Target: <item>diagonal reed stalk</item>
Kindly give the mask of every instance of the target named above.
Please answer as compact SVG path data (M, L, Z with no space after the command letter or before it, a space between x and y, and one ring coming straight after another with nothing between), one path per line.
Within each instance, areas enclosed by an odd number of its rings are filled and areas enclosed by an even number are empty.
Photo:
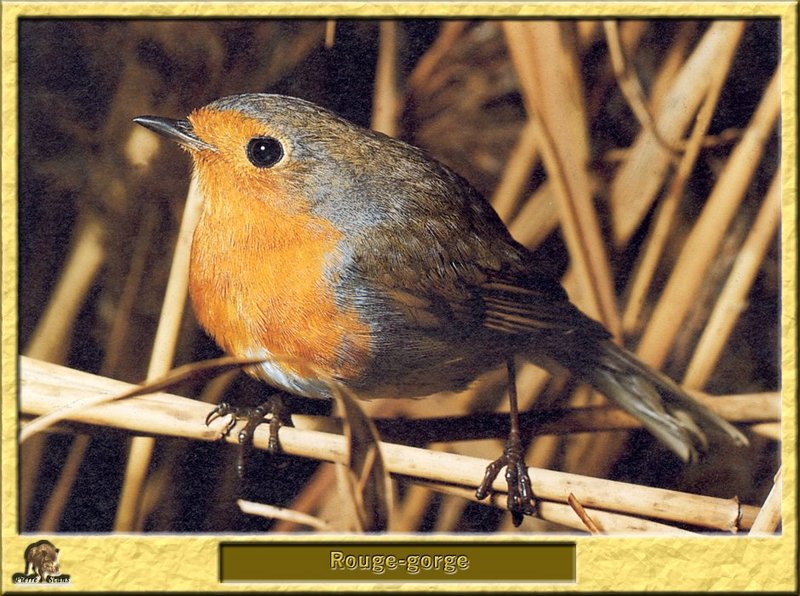
M24 352L28 356L57 363L62 361L69 343L74 322L106 258L106 253L102 238L102 229L98 221L89 219L79 228L64 269L45 310ZM25 446L20 446L20 469L25 471L20 475L20 527L25 527L38 476L34 471L39 470L44 443L43 438L38 438Z
M664 101L652 127L643 127L627 161L615 179L614 184L626 175L629 183L636 182L638 189L667 174L666 167L674 161L675 157L672 147L679 145L681 131L688 124L693 108L702 101L700 115L692 133L690 148L679 161L677 171L671 182L644 253L644 259L634 282L634 292L628 304L636 305L626 311L629 325L631 319L638 316L638 309L643 303L643 293L654 273L665 244L671 232L677 207L687 179L691 173L708 125L715 111L717 100L744 28L744 23L731 22L729 26L716 29L710 28L687 61L674 78L669 91L669 100ZM590 470L605 476L621 454L626 440L625 432L595 438L590 446L572 457L573 467L567 468L578 472ZM702 93L686 84L695 84L696 73L704 67L713 74L704 81ZM655 162L638 171L625 169L630 164L644 165L638 156L651 156ZM661 324L676 333L680 326L680 320L664 320ZM628 204L624 212L624 218L636 217L636 211ZM650 320L644 333L648 335L658 322ZM612 208L621 209L620 204L613 204L615 185L611 185ZM667 122L675 127L665 131L663 135L659 132ZM682 112L671 107L680 97ZM657 368L664 363L660 360L649 362ZM634 180L635 175L642 179Z
M131 261L131 265L108 338L106 354L101 370L103 376L112 376L122 352L122 348L135 299L141 290L141 283L156 221L154 209L150 209L142 224L142 228L138 234ZM56 532L59 523L90 441L90 437L80 434L75 439L53 490L42 514L39 524L39 532Z
M669 259L667 249L676 241L676 212L704 148L729 136L712 139L706 135L745 25L736 21L712 21L705 30L693 20L675 24L675 34L650 72L640 69L651 95L647 99L633 76L633 64L617 61L616 78L609 59L602 58L594 85L584 90L582 79L603 42L601 21L561 22L544 21L497 24L505 35L506 69L517 74L528 117L520 120L514 147L500 169L491 201L518 241L533 249L554 234L563 233L572 263L563 282L571 297L618 332L643 335L641 348L656 362L666 357L644 342L674 334L682 321L660 311L647 326L643 321L656 269ZM408 403L388 400L368 405L379 426L393 416L437 418L408 428L437 442L425 450L400 451L400 461L390 460L394 477L405 485L405 500L397 505L392 531L417 531L432 506L437 507L434 531L455 531L474 496L471 486L482 475L483 457L502 448L496 432L505 422L500 412L504 379L489 375L459 397L440 396ZM417 99L432 98L426 113L442 110L432 129L457 132L461 122L441 99L454 72L466 78L484 66L453 64L453 56L473 56L475 23L443 21L437 39L403 82L397 69L404 48L400 21L375 22L380 34L373 104L373 127L393 135L399 131L403 87ZM678 513L670 521L652 513L662 505L633 486L630 498L640 504L613 505L614 490L628 491L630 486L607 485L581 476L553 476L540 469L533 471L535 488L547 497L541 504L542 520L526 520L521 530L537 531L557 525L585 532L586 524L566 501L570 492L600 532L687 533L670 523L689 523ZM589 391L578 389L571 403L584 406L539 425L526 459L530 465L603 476L618 454L621 438L593 432L639 428L619 410L596 404ZM721 350L773 237L779 214L771 189L701 336L683 382L701 388L714 371ZM166 452L159 469L148 475L153 438L134 438L116 529L140 529L146 517L154 527L171 528L170 485L178 451ZM111 418L91 418L91 423L129 428L129 432L183 434L193 439L212 440L213 430L201 428L204 411L169 398L159 406L138 397L113 406ZM708 219L717 218L714 241L727 233L717 210L735 209L736 199L723 209L717 197L744 192L759 161L757 144L769 135L775 119L765 116L756 131L754 118L736 150L749 152L745 158L730 155L720 182L708 202L716 205ZM634 143L625 149L604 148L604 139L589 139L618 80L643 126ZM275 532L293 531L307 514L331 521L340 509L332 466L324 464L290 508L302 512L275 523ZM710 407L724 410L723 416L776 439L777 394L714 397ZM657 199L646 250L633 277L622 271L630 293L620 323L609 256L623 249ZM518 371L520 402L545 407L571 385L530 365ZM653 29L647 20L624 21L608 37L610 53L637 58L637 48ZM775 531L773 494L761 509L761 522L753 522L757 509L713 500L681 502L689 510L711 505L745 514L739 527ZM339 456L339 438L288 429L290 452L303 454L302 442L314 445L311 457L331 460ZM593 200L606 194L603 180L588 163L594 149L622 156L611 181L608 203ZM236 66L236 75L216 78L233 93L244 79L261 89L270 77L267 70L245 79L245 66ZM40 378L32 379L26 363L25 396L36 390L58 398L58 388ZM466 438L458 426L477 419L487 427L474 435L481 440L443 444L442 439ZM336 21L329 21L303 43L333 45ZM224 482L210 500L209 519L233 498ZM54 493L40 527L56 527L61 489ZM704 277L702 270L687 271L680 259L669 278ZM688 524L697 528L736 529L730 515L723 522ZM82 392L109 390L105 380L82 381ZM163 356L154 356L150 369L171 366L170 347ZM125 92L119 94L112 112L130 111ZM774 83L762 102L777 114ZM490 506L505 508L502 482ZM701 255L706 267L718 257L718 248ZM219 65L225 61L221 46L209 50ZM129 416L144 416L143 424L123 420L119 407ZM67 466L79 463L80 438ZM675 337L666 337L665 353L675 352ZM436 426L443 418L459 415L450 425ZM60 424L55 430L75 431L75 425ZM430 469L409 471L410 461ZM259 430L257 446L264 447L264 430ZM61 372L49 370L47 377L60 380ZM79 424L78 431L92 433L95 429ZM548 178L538 185L542 166ZM599 224L610 216L608 231ZM484 141L498 131L486 130ZM693 294L684 290L683 303ZM63 391L71 392L72 377Z
M689 178L694 168L713 116L716 110L718 100L729 70L738 38L734 36L725 53L721 56L711 74L708 91L701 106L685 150L678 163L677 170L671 181L666 195L659 206L655 223L649 237L635 275L623 319L623 328L629 333L635 330L647 292L662 256L669 236L673 231L673 227L679 204Z
M529 116L537 119L538 147L559 205L561 228L570 256L584 292L578 298L589 315L603 322L615 336L619 338L620 326L613 291L610 269L597 215L592 202L591 186L586 168L589 156L587 124L575 56L570 54L564 39L564 25L553 21L541 21L534 28L532 23L506 22L503 27Z
M773 486L768 495L762 507L753 521L750 531L750 536L761 536L774 534L781 522L782 496L782 472L780 468L774 477Z
M396 21L381 21L379 26L380 36L376 69L371 128L390 136L397 136L397 121L400 108L400 96L398 88L397 72L398 48L398 29Z
M171 367L180 326L186 301L188 282L189 257L192 236L202 208L202 198L197 187L197 180L193 178L189 189L168 283L147 375L148 380L159 377L166 373ZM142 526L143 520L140 515L142 488L146 479L154 447L154 439L147 437L134 437L131 441L125 476L115 521L114 528L117 532L131 531Z
M673 153L663 148L663 141L672 147L679 141L707 93L709 82L709 73L717 69L717 61L724 60L736 50L739 38L745 25L738 21L719 21L712 24L674 78L668 91L664 94L660 109L657 113L655 125L662 137L662 143L647 129L643 129L631 148L630 155L616 175L610 189L612 227L615 245L621 246L627 243L654 200L673 161Z
M667 284L659 299L650 322L638 346L637 353L646 362L657 368L664 362L683 321L694 303L694 298L717 251L726 231L742 200L760 160L766 142L774 125L780 110L780 77L777 71L766 90L744 135L732 154L683 247Z
M757 508L739 504L736 499L729 500L640 486L535 468L532 472L534 492L543 500L565 503L569 494L573 493L585 507L685 524L718 531L733 532L751 527ZM69 419L83 423L125 429L135 433L145 432L208 441L218 440L226 421L219 420L209 428L202 423L210 410L209 406L190 399L162 393L156 393L71 411ZM67 405L93 391L109 394L129 392L132 386L125 383L29 359L22 359L22 375L21 410L23 414L41 415ZM381 443L386 468L393 474L470 487L481 478L488 460L386 443ZM288 454L340 463L347 462L348 446L344 436L289 427L280 430L282 449ZM256 430L254 444L259 450L268 448L269 429L262 425ZM506 486L504 478L498 478L493 486L494 492L505 493ZM223 436L233 444L237 440L235 432Z
M781 189L779 168L775 175L748 236L740 249L733 267L712 311L709 319L697 345L683 380L684 387L702 389L711 375L733 329L746 304L746 299L780 223L780 197Z

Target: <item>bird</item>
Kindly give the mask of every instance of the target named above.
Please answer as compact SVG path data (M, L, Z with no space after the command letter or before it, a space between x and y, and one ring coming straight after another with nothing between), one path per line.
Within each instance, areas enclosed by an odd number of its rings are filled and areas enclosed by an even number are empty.
M460 392L484 372L505 366L508 374L511 429L502 454L490 464L475 493L480 500L487 496L496 477L505 466L508 485L507 507L516 526L535 511L535 498L524 457L515 384L517 357L551 370L567 370L580 382L588 384L618 404L684 461L694 460L708 447L707 429L740 446L748 439L737 429L690 396L677 383L613 341L607 329L574 306L562 286L526 248L515 241L490 204L465 178L413 145L357 125L312 102L282 94L248 93L221 98L193 111L184 119L139 115L133 121L177 143L191 156L203 207L192 240L189 280L191 302L199 323L224 351L236 356L261 359L245 371L277 390L309 398L328 399L339 389L361 398L419 398L443 391Z

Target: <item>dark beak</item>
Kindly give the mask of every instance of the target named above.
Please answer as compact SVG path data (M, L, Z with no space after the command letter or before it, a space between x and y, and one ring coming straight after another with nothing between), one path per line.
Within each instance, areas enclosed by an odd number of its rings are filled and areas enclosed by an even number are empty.
M207 150L216 151L216 148L197 137L193 130L191 123L186 120L177 120L154 116L140 116L133 119L134 122L148 129L174 141L190 149L197 150Z

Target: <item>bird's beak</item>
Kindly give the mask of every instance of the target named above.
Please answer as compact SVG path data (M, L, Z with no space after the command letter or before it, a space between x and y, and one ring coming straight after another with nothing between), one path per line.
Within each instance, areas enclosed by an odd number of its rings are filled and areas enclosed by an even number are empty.
M196 135L190 122L186 120L176 120L162 117L152 116L140 116L133 119L134 122L148 129L174 141L192 150L204 151L203 150L217 151L215 147L203 141Z

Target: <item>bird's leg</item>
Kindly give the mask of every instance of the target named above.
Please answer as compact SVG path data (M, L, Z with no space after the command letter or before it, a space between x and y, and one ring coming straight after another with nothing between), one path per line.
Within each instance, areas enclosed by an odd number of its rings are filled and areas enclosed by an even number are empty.
M255 429L269 416L269 425L270 432L268 444L268 451L274 455L280 453L280 447L278 439L278 431L281 426L292 426L290 413L285 404L281 393L270 393L264 402L255 407L235 407L225 402L220 403L209 414L206 419L206 426L214 420L229 414L233 414L233 419L228 425L225 432L227 436L239 420L246 420L246 424L240 431L238 435L239 447L236 469L240 479L244 478L245 472L245 461L252 448Z
M520 434L520 426L515 379L515 365L513 356L507 360L509 382L510 432L502 455L497 459L487 466L484 478L476 491L476 496L480 501L489 495L493 483L502 468L506 467L506 479L508 486L507 508L511 512L514 525L519 527L525 514L531 515L535 512L534 495L524 458L523 447Z

